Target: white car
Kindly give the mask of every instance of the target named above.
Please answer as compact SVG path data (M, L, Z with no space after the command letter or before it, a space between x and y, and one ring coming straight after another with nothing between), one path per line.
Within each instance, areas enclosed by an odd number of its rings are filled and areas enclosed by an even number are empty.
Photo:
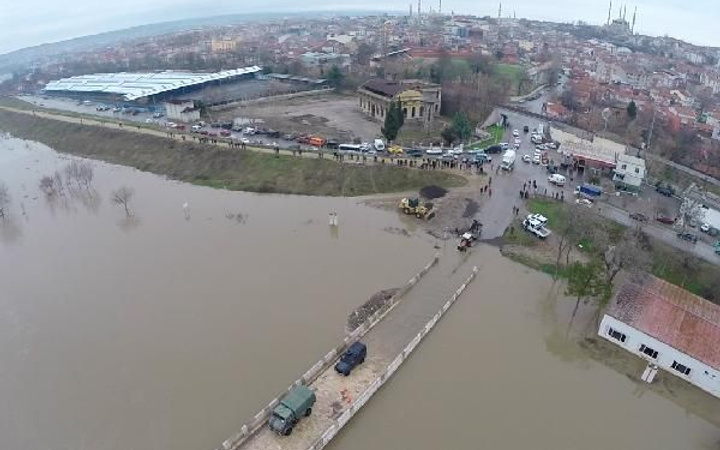
M522 142L520 138L518 137L516 137L514 141L514 143L518 145Z
M156 122L155 121L155 120L151 118L148 118L144 121L149 124Z
M244 137L243 136L240 140L240 142L246 144L250 144L250 140L248 138Z
M501 146L502 150L507 150L509 148L509 144L507 143L500 143L499 145Z
M545 144L545 147L549 149L557 149L557 145L553 142L548 142L550 143Z
M429 149L428 149L424 152L428 155L441 155L443 154L443 150L439 148L431 148Z
M532 159L530 155L526 154L522 157L523 162L530 163Z
M515 143L514 146L515 149L519 149L520 147L520 143Z
M700 228L701 231L707 233L709 232L711 227L710 224L706 223L703 223Z
M535 155L532 160L532 163L535 164L540 164L541 160L540 155Z
M563 185L567 182L566 181L565 177L559 174L552 174L552 175L548 177L548 182L557 186L565 186Z
M191 128L192 131L197 132L201 130L202 130L202 126L195 124L197 125L193 125Z
M593 204L593 202L589 199L586 198L576 199L576 204L581 205L587 206L588 208L592 208Z
M514 137L518 137L519 135L519 131L516 129L514 129L512 133Z
M169 128L177 128L177 124L173 122L167 122L166 126Z

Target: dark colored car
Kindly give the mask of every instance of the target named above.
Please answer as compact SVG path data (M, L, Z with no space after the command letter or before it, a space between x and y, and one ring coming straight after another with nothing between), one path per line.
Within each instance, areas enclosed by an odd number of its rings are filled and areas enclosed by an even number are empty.
M416 149L410 149L405 151L405 155L409 157L413 157L415 158L422 157L424 153L423 152L422 150Z
M353 369L364 362L367 352L367 348L365 344L358 342L354 342L346 351L335 366L335 370L339 373L347 377Z
M326 144L326 147L329 149L336 149L339 147L339 143L337 141L333 140L328 140Z
M629 217L634 220L636 220L642 222L646 222L650 219L648 217L641 213L634 213L629 215Z
M682 233L677 233L677 237L681 239L685 240L694 244L696 244L698 240L697 236L691 233L687 232L680 232Z
M524 133L528 133L529 131L529 126L527 125L525 125L523 129Z
M501 145L492 145L485 149L485 152L489 154L496 153L500 153L504 150L503 149Z
M657 221L662 223L671 225L675 223L675 221L674 219L663 215L659 215L656 219Z
M664 196L670 197L674 195L675 193L674 189L672 187L668 186L664 186L658 185L656 188L656 192Z

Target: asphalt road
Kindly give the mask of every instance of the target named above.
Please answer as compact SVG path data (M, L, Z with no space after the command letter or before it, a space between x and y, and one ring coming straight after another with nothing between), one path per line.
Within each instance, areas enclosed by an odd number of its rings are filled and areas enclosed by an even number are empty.
M506 227L512 223L512 206L523 206L519 194L524 182L536 181L538 186L536 193L531 189L532 195L553 197L555 193L564 193L565 202L575 202L573 191L584 180L569 180L562 189L548 183L548 173L545 167L529 163L522 162L522 155L527 154L532 155L535 147L530 141L530 134L523 133L523 127L527 125L531 130L539 125L539 120L518 113L508 112L508 119L511 125L506 132L503 141L512 144L514 140L512 133L514 129L518 129L522 140L518 153L514 171L495 173L503 155L493 155L492 184L492 197L488 199L479 215L479 219L483 224L483 238L491 239L502 235ZM646 224L645 233L680 250L688 252L711 263L720 265L720 255L715 254L713 246L701 240L694 244L677 238L677 231L670 227L654 222ZM605 217L627 226L635 225L635 221L628 216L631 212L612 205L605 201L599 201L594 206L594 210ZM551 150L550 154L551 160L555 152Z

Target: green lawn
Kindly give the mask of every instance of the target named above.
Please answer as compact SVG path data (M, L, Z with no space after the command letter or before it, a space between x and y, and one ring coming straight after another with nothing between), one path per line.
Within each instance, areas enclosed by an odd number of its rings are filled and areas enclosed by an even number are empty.
M530 199L528 202L528 208L531 213L538 213L548 218L548 227L552 229L557 224L562 213L562 209L566 204L556 200L540 199Z
M518 91L519 85L520 80L523 69L523 67L519 65L503 64L497 64L497 73L501 76L506 78L510 80L515 90Z
M493 125L486 129L492 136L482 141L477 142L468 147L469 149L474 150L478 150L483 149L502 140L504 134L504 130L501 126Z

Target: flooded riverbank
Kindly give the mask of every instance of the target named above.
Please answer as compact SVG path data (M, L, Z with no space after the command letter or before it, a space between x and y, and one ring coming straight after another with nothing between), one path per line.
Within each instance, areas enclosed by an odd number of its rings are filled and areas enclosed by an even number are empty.
M343 337L348 312L379 290L399 286L427 262L434 252L428 239L388 232L404 228L398 215L358 205L355 200L285 196L263 196L196 187L125 168L94 162L92 197L84 192L49 202L37 186L41 177L62 169L71 161L40 145L14 140L1 140L0 175L13 199L0 246L0 404L14 406L0 409L0 449L162 449L197 450L215 448L240 425ZM127 219L123 207L110 203L109 193L124 184L136 193L129 206L134 217ZM328 212L338 212L339 228L329 229ZM188 203L189 220L185 220L184 202Z
M0 240L0 404L13 406L0 409L0 449L152 449L203 450L215 448L343 337L348 312L382 289L400 286L432 257L434 240L414 229L414 219L361 205L356 200L248 194L191 186L126 168L94 162L93 187L50 201L38 188L40 177L62 169L71 161L38 144L0 139L0 179L8 185L12 200ZM593 310L583 307L568 328L574 302L563 298L549 278L503 258L495 247L481 246L460 257L449 240L439 251L480 269L477 280L415 353L337 438L332 449L524 448L561 450L618 448L703 450L718 448L720 429L712 422L640 386L635 381L590 358L577 343L594 325ZM110 203L109 193L123 184L134 189L129 220L121 206ZM328 227L328 212L338 212L339 228ZM708 410L718 401L706 396Z

